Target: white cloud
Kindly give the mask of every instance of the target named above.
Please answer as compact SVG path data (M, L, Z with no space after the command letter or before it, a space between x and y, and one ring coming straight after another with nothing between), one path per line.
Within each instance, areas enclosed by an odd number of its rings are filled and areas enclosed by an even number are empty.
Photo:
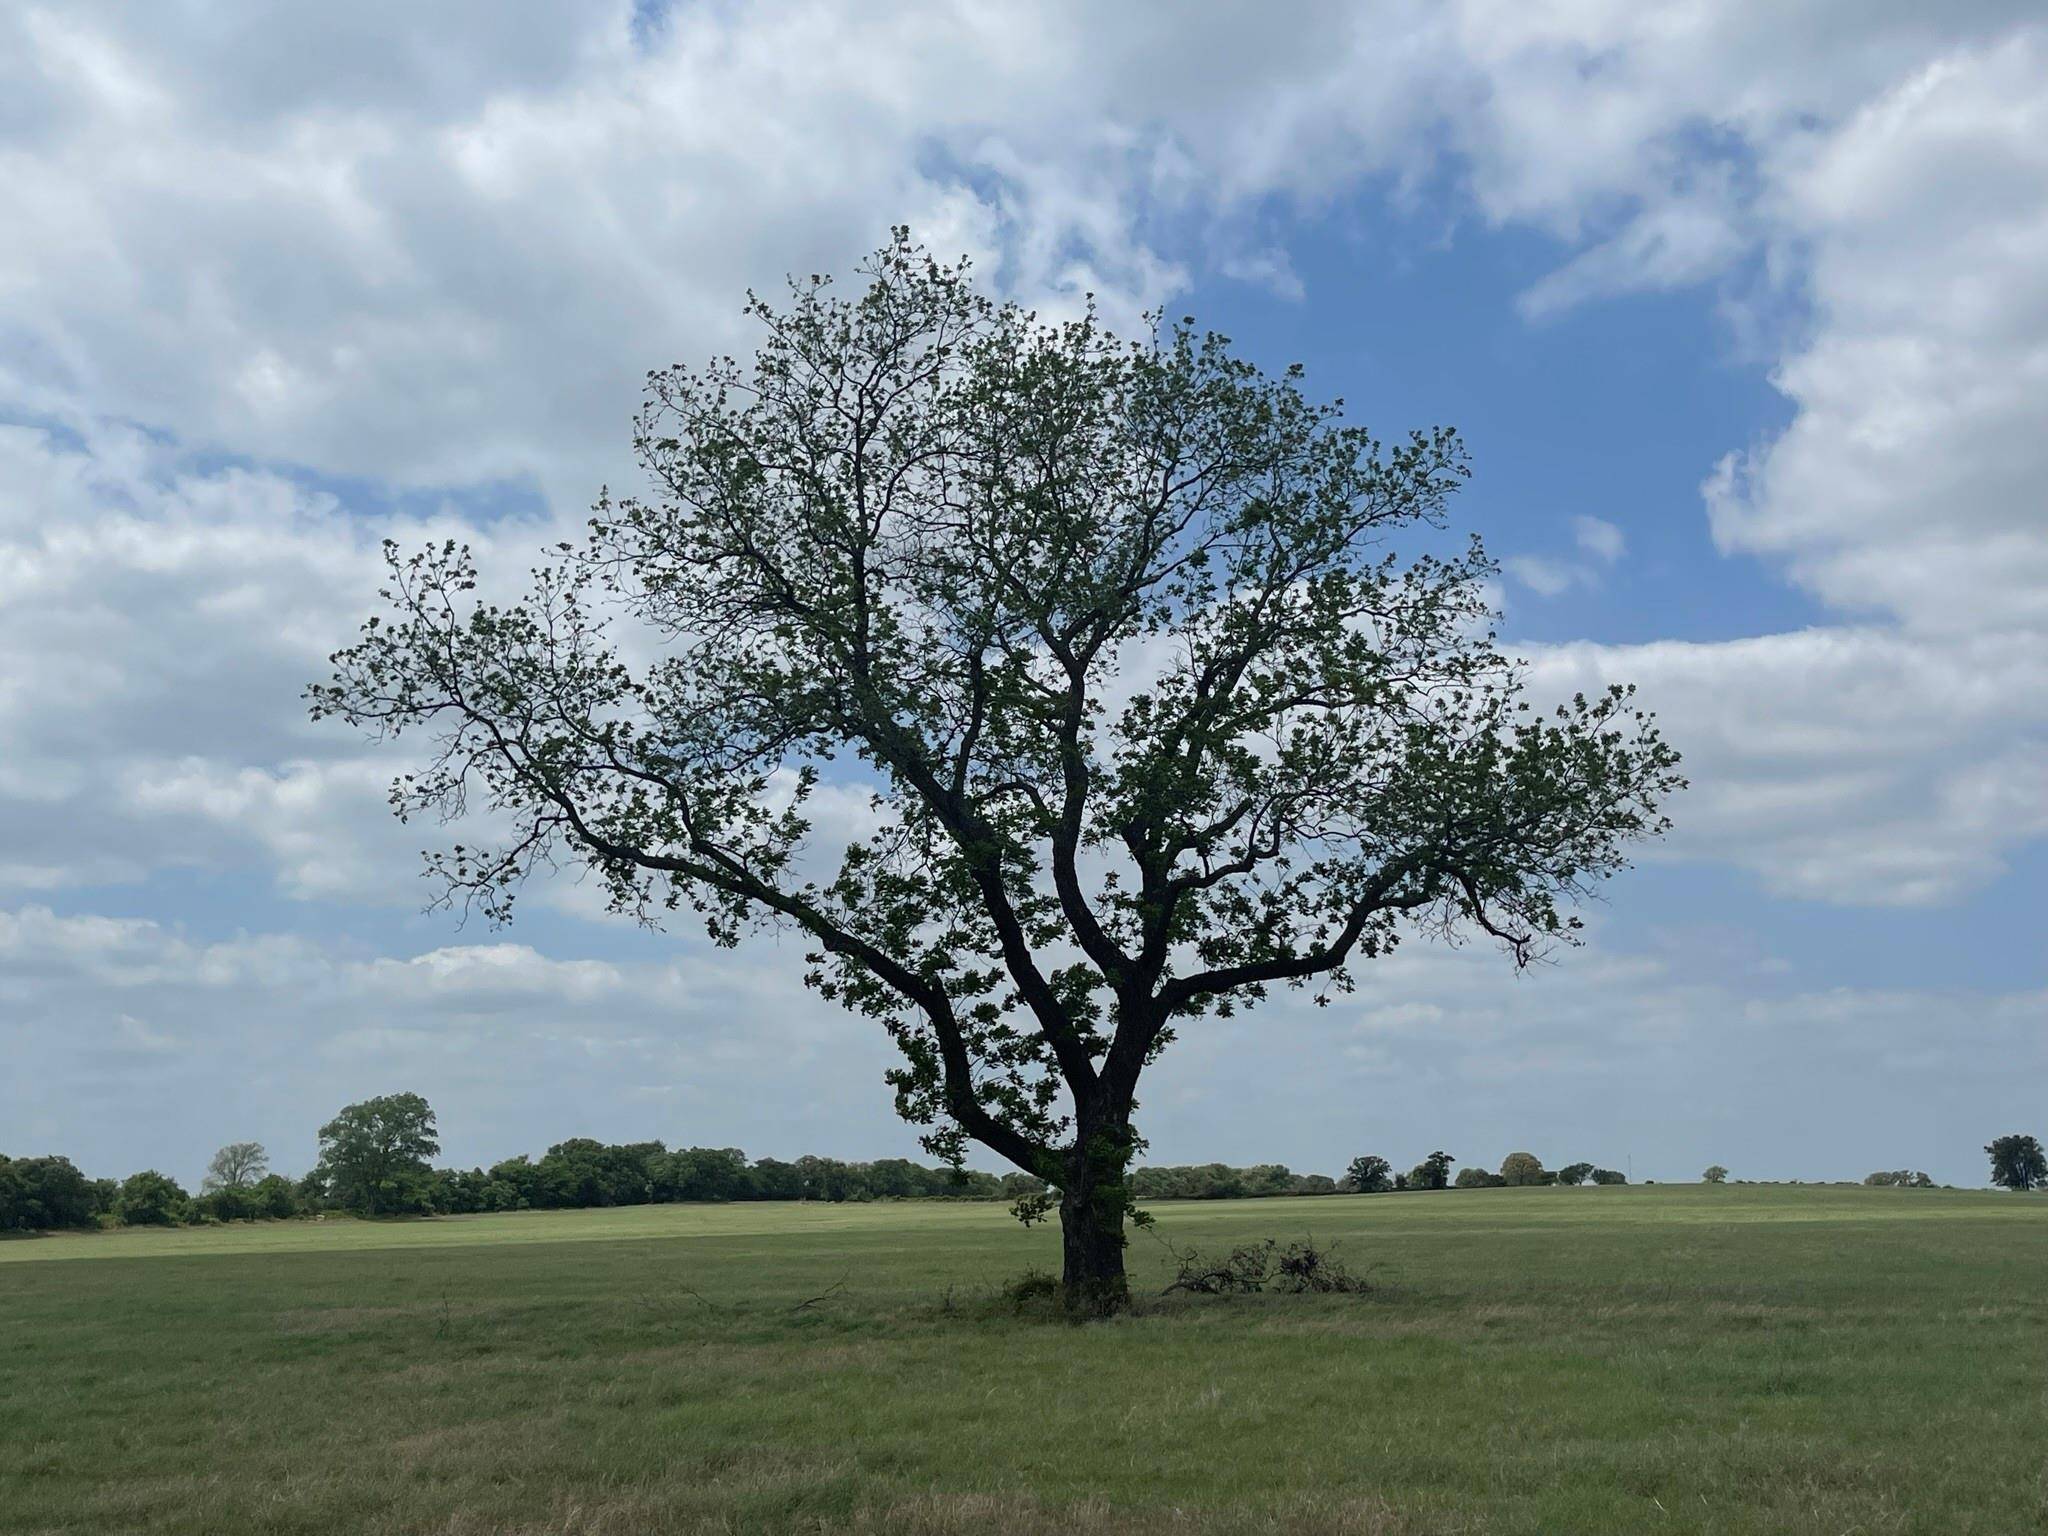
M192 1180L221 1140L258 1138L287 1171L311 1163L314 1129L350 1098L402 1089L422 1092L439 1111L447 1161L486 1161L578 1134L744 1146L755 1154L914 1152L909 1131L889 1127L880 1075L893 1058L881 1029L805 994L793 977L687 943L681 957L558 961L524 944L479 943L384 959L281 933L199 944L159 924L27 909L0 912L10 1046L41 1066L0 1080L0 1115L16 1152L59 1146L97 1175L153 1164ZM1302 1170L1334 1171L1361 1149L1412 1161L1437 1145L1489 1166L1514 1147L1531 1146L1553 1163L1583 1155L1619 1165L1633 1149L1651 1177L1689 1176L1711 1159L1756 1176L1848 1176L1905 1163L1975 1182L1981 1117L2020 1114L2048 1047L2048 994L2024 990L1839 988L1768 976L1770 955L1736 967L1695 933L1677 934L1663 952L1612 953L1595 944L1565 964L1519 976L1491 949L1408 946L1364 969L1359 994L1323 1010L1284 992L1250 1018L1203 1021L1164 1058L1146 1094L1154 1159L1286 1160ZM1711 1051L1725 1096L1701 1100L1701 1051ZM96 1109L83 1123L54 1111L84 1096ZM1810 1085L1823 1077L1843 1091L1816 1100Z
M1948 900L1999 873L2005 850L2048 832L2048 650L2026 635L1988 635L1938 644L1878 629L1816 629L1737 642L1532 647L1534 687L1545 698L1632 680L1684 752L1692 788L1678 801L1668 857L1737 862L1782 894L1854 904L1919 905Z
M1521 302L1538 319L1619 293L1706 285L1773 372L1793 415L1781 435L1733 449L1704 488L1719 547L1786 573L1841 616L1839 627L1715 643L1541 647L1542 689L1635 679L1689 756L1673 858L1732 861L1778 893L1851 904L1953 901L2048 829L2048 439L2036 426L2048 374L2048 35L2033 4L1591 0L1301 7L1283 28L1235 7L1184 7L1169 30L1139 8L679 7L646 39L623 0L502 23L495 6L355 6L246 14L190 3L102 11L24 4L0 14L0 408L0 621L0 887L41 899L184 868L232 872L298 899L411 901L415 844L383 811L381 762L343 732L308 728L296 695L371 603L378 534L466 536L506 573L622 466L641 369L739 344L736 294L788 270L840 269L897 218L1056 309L1091 287L1122 317L1211 272L1300 294L1281 219L1362 196L1546 234L1560 254ZM523 945L313 944L284 933L205 944L147 922L0 910L0 994L21 1037L115 1097L108 1123L215 1137L211 1102L165 1111L153 1073L247 1067L235 1102L283 1143L348 1094L419 1074L468 1123L631 1133L613 1114L619 1063L675 1113L853 1126L843 1083L880 1070L880 1047L788 987L789 954L757 943L731 962L688 947L689 971L548 956ZM1530 995L1393 970L1402 991L1338 1044L1417 1082L1591 1072L1639 1040L1694 1043L1735 1016L1757 1029L1853 1016L2009 1035L2037 1017L2039 1000L1943 992L1748 1002L1611 956L1522 1016ZM1518 553L1507 573L1539 595L1590 588L1627 553L1617 525L1576 517L1570 554ZM1405 1019L1488 1048L1434 1065L1403 1033ZM92 1053L141 1050L151 1071L128 1080ZM756 1030L805 1070L770 1081ZM47 1106L15 1098L8 1124L55 1127ZM1253 1085L1278 1105L1307 1057ZM828 807L839 830L866 814L849 790ZM336 1073L309 1086L294 1066L311 1049ZM587 912L592 892L556 887L552 903ZM406 511L362 512L395 486Z
M1194 258L1286 290L1299 279L1255 211L1276 196L1319 201L1389 173L1411 188L1438 174L1449 143L1484 218L1544 228L1582 252L1550 281L1570 298L1709 279L1753 257L1814 300L1811 328L1777 375L1798 411L1785 434L1728 460L1707 488L1722 547L1774 559L1844 610L1896 614L1917 633L2039 632L2048 568L2037 495L2048 447L2026 426L2048 354L2040 31L2013 31L2024 10L1812 7L1789 19L1761 4L1642 8L1594 4L1413 8L1370 28L1335 6L1281 30L1197 10L1172 34L1076 7L1021 27L996 12L847 20L806 6L676 13L642 49L623 5L565 15L516 38L462 13L305 17L230 28L175 8L114 14L32 6L12 14L13 114L0 121L0 186L25 214L0 264L0 374L63 428L0 427L0 724L11 744L0 770L1 879L38 891L259 854L294 896L365 893L416 841L384 824L378 760L298 716L296 692L369 604L376 532L454 531L513 553L541 540L540 526L489 527L456 511L371 524L287 474L206 463L161 437L106 421L125 412L207 444L395 481L533 480L565 521L617 459L639 368L731 339L734 292L785 267L832 266L875 239L878 208L982 253L1023 292L1097 285L1128 309L1183 282L1181 261L1148 246L1134 208L1149 200L1198 230ZM1959 891L2032 832L2031 718L2015 704L2016 736L1986 735L1970 795L1890 804L1922 870L1895 883L1922 893ZM1624 550L1616 525L1579 516L1573 555L1517 553L1508 576L1546 598L1593 587ZM1784 681L1766 661L1811 641L1717 652L1725 692L1755 697ZM1834 890L1797 838L1771 866L1784 889ZM1859 758L1805 766L1816 782L1863 782L1890 749L1858 740ZM1944 837L1966 806L2006 806L2005 825ZM1948 678L1965 649L1945 643L1916 670ZM1801 695L1819 721L1865 696ZM1682 742L1690 704L1661 700Z
M493 1159L579 1133L748 1144L755 1152L872 1148L888 1099L880 1078L891 1051L881 1030L806 993L797 966L759 967L685 934L624 960L560 959L515 942L444 945L402 958L361 954L353 943L270 932L202 943L163 923L0 907L0 1004L10 1056L38 1069L0 1076L0 1115L11 1151L45 1145L66 1151L98 1173L154 1164L194 1176L211 1147L232 1136L262 1139L285 1169L310 1165L314 1130L348 1099L406 1088L424 1092L440 1111L450 1159ZM620 1080L666 1091L643 1096L644 1108L620 1110ZM95 1107L88 1121L63 1112L81 1101ZM913 1151L912 1133L896 1131L894 1149Z
M1845 610L1894 614L1916 630L1965 631L2008 625L2048 632L2048 438L2039 430L2040 402L2048 391L2048 92L2048 30L1940 58L1863 108L1836 134L1789 156L1772 202L1788 233L1809 249L1813 336L1780 364L1776 381L1798 409L1792 425L1774 441L1725 461L1707 487L1715 534L1723 548L1774 557L1826 601Z
M1576 588L1596 588L1601 585L1604 571L1618 563L1625 551L1625 536L1619 526L1596 517L1580 514L1570 520L1574 543L1583 559L1570 559L1546 555L1520 554L1504 558L1500 564L1511 578L1543 597L1552 599Z
M1501 563L1508 574L1525 586L1545 597L1559 596L1577 585L1591 581L1592 575L1585 568L1566 561L1544 556L1520 555L1505 558Z
M1612 565L1619 561L1626 549L1624 532L1613 523L1588 515L1577 515L1572 520L1574 539L1580 550L1604 565Z

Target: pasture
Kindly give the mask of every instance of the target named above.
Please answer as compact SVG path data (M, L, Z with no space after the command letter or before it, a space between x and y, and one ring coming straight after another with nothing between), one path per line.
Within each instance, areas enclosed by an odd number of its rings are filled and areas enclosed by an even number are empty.
M333 1533L951 1532L1759 1533L2014 1533L2048 1528L2048 1199L1939 1191L1688 1186L1490 1191L1158 1206L1156 1235L1133 1236L1134 1313L1081 1328L1001 1298L1005 1278L1057 1264L1057 1233L1019 1228L998 1205L674 1206L375 1223L345 1221L35 1238L0 1243L0 1530ZM1161 1242L1213 1246L1313 1232L1376 1282L1368 1296L1155 1298L1171 1264Z

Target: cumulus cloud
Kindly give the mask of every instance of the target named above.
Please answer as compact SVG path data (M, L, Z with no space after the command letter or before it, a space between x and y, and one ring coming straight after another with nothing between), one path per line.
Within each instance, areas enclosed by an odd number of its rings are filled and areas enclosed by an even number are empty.
M1614 523L1588 515L1579 515L1572 518L1573 537L1580 550L1603 565L1612 565L1620 560L1626 549L1624 532Z
M801 987L799 966L746 964L689 937L616 960L555 959L523 943L477 941L398 956L366 953L349 940L257 933L208 943L158 921L66 914L34 906L0 910L0 991L11 1058L38 1066L0 1081L0 1116L13 1146L58 1145L97 1171L123 1171L181 1153L195 1164L230 1134L264 1140L282 1167L310 1165L314 1130L348 1099L405 1088L424 1092L441 1112L451 1159L496 1158L575 1134L642 1135L722 1144L743 1139L758 1153L870 1142L889 1047L880 1030L815 999ZM617 1102L621 1078L668 1091L625 1125ZM81 1102L95 1106L86 1122L72 1111Z
M1706 487L1715 534L1723 548L1774 558L1826 601L1844 610L1891 614L1916 630L1950 632L2006 627L2048 631L2048 517L2042 497L2048 445L2039 429L2040 402L2048 388L2048 94L2048 28L1940 57L1865 106L1834 135L1801 147L1774 188L1774 211L1808 245L1814 322L1811 338L1782 361L1775 379L1797 409L1791 427L1766 445L1725 458Z
M312 943L285 933L203 943L147 922L25 905L198 869L338 912L367 899L411 905L414 832L392 826L381 805L388 761L341 732L309 730L296 695L372 601L378 537L465 537L506 573L626 467L624 425L645 367L743 344L735 295L794 270L840 270L895 218L1053 311L1091 291L1123 319L1211 273L1308 300L1285 224L1357 201L1544 236L1557 256L1519 299L1532 324L1622 293L1705 287L1785 396L1790 424L1699 469L1717 546L1811 591L1833 626L1713 641L1535 647L1539 691L1634 679L1686 751L1693 781L1669 857L1734 863L1780 895L1905 906L1958 900L2047 830L2048 440L2034 426L2048 371L2048 31L2031 4L1576 1L1300 7L1283 28L1227 5L1182 7L1169 29L1138 7L673 7L651 26L619 0L504 21L494 5L352 6L240 16L195 2L103 11L27 3L0 18L0 540L0 902L0 991L26 1045L61 1058L73 1091L116 1079L92 1064L150 1056L150 1071L216 1071L226 1039L279 1104L258 1129L286 1144L320 1116L293 1062L320 1058L328 1097L416 1073L481 1122L631 1130L596 1112L622 1071L684 1103L835 1120L841 1082L881 1069L788 985L788 955L690 956L688 973L490 945ZM1529 993L1475 992L1402 972L1336 1049L1438 1075L1400 1022L1486 1043L1478 1059L1537 1074L1599 1069L1600 992L1552 988L1540 1017L1556 1041L1504 1055L1499 1042ZM1831 1008L2008 1031L2039 1002L1955 993L1748 1004L1612 957L1585 969L1651 1038L1692 1038L1730 1017L1821 1028ZM1506 560L1509 577L1542 596L1589 590L1632 553L1619 525L1581 515L1554 547ZM749 1030L761 1022L816 1072L771 1092ZM831 787L832 827L860 823L859 790ZM9 1124L56 1125L16 1088Z
M200 943L160 923L66 916L35 907L0 911L0 959L13 1048L40 1066L0 1081L0 1115L17 1147L60 1146L97 1174L153 1163L195 1180L211 1147L230 1137L264 1140L280 1168L308 1166L316 1127L347 1099L403 1088L424 1093L440 1113L447 1161L487 1161L579 1134L744 1146L755 1154L915 1152L910 1132L880 1118L881 1074L893 1057L881 1030L803 993L791 970L742 963L698 943L604 961L552 959L521 943L448 945L402 957L358 955L341 943L275 934ZM1743 968L1688 963L1684 950L1632 955L1603 952L1519 977L1490 949L1405 948L1369 967L1351 1004L1325 1010L1283 993L1249 1019L1201 1021L1163 1061L1147 1094L1147 1127L1156 1159L1287 1160L1299 1169L1333 1171L1362 1149L1410 1159L1443 1144L1467 1162L1497 1163L1514 1142L1550 1158L1642 1159L1639 1175L1687 1177L1706 1161L1841 1177L1905 1163L1973 1179L1974 1115L2022 1113L2026 1083L2048 1064L2048 996L2036 991L1818 988L1771 975L1765 955ZM1703 1113L1697 1097L1701 1041L1739 1070L1724 1106ZM96 1107L85 1122L62 1111L79 1101ZM1816 1100L1810 1084L1823 1079L1842 1090Z
M1850 904L1921 905L1944 901L1998 874L2005 851L2048 829L2048 650L2026 635L1988 635L1940 647L1882 629L1811 629L1735 642L1531 647L1532 687L1545 698L1632 680L1684 742L1691 788L1678 802L1676 835L1659 856L1737 862L1778 893Z
M1721 547L1774 560L1845 612L1890 614L1922 636L2039 630L2048 574L2036 494L2047 449L2025 425L2048 352L2040 78L2047 46L2021 6L1939 16L1921 7L1620 6L1414 7L1371 29L1337 6L1281 30L1198 9L1165 40L1134 19L1058 7L1024 28L996 13L912 9L856 24L826 7L672 11L649 29L622 3L506 30L455 7L397 22L372 8L231 27L184 7L99 15L34 5L11 12L0 185L24 216L0 266L0 379L40 417L0 432L0 629L6 881L45 891L256 849L293 895L361 892L398 843L379 823L379 761L305 727L287 701L367 603L377 525L337 493L266 459L394 484L538 486L541 520L494 528L456 506L397 526L523 546L573 511L616 461L638 366L733 339L733 293L786 267L832 266L872 241L878 207L981 255L1013 290L1054 299L1092 285L1125 310L1159 300L1187 271L1136 209L1166 210L1195 260L1289 293L1300 281L1254 211L1277 196L1311 203L1392 176L1396 194L1448 176L1484 220L1532 225L1579 249L1531 298L1538 309L1636 287L1708 282L1755 263L1811 298L1811 322L1776 374L1796 413L1782 436L1729 455L1706 486ZM1985 846L2033 835L2026 719L1938 814L1999 805L2017 813L1961 840L1945 874L1931 833L1914 891L1953 892L1997 865ZM1593 586L1624 550L1615 524L1578 517L1574 554L1517 553L1507 574L1546 598ZM1768 660L1809 641L1715 652L1727 692L1759 696L1782 680ZM1676 734L1718 739L1720 717L1686 691L1662 701ZM1975 653L1938 636L1915 674L1950 677ZM1790 849L1773 878L1815 893L1827 887ZM51 807L106 807L60 846ZM1804 695L1823 720L1863 693Z

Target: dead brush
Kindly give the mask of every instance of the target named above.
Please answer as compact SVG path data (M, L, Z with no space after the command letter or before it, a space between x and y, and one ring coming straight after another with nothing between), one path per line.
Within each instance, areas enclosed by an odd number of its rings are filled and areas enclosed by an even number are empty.
M1268 1290L1284 1294L1358 1294L1372 1289L1366 1277L1352 1271L1336 1257L1335 1245L1320 1245L1312 1235L1282 1248L1276 1238L1238 1246L1219 1256L1192 1247L1177 1249L1165 1243L1176 1264L1175 1277L1160 1293L1166 1295L1178 1292L1207 1295L1263 1293Z

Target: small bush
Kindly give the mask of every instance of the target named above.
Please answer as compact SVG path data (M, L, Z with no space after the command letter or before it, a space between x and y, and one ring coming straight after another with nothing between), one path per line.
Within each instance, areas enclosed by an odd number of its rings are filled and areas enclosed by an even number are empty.
M1001 1297L1015 1310L1020 1312L1030 1307L1057 1301L1062 1293L1059 1278L1046 1271L1031 1267L1002 1286Z
M189 1215L188 1198L185 1192L175 1181L154 1169L137 1172L122 1183L117 1199L115 1213L120 1224L128 1226L177 1224Z

